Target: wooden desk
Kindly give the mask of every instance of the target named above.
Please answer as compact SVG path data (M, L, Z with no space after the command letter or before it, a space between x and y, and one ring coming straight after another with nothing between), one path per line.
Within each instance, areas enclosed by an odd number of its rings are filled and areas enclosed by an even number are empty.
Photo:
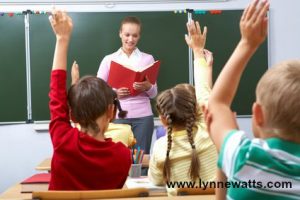
M36 170L43 171L50 171L51 169L51 158L47 158L40 163L40 164L35 167Z
M190 196L181 196L169 197L165 196L153 197L147 197L131 198L113 199L109 199L112 200L186 200L184 199L193 200L213 200L215 199L215 195L194 195ZM21 193L21 184L18 184L10 188L0 195L0 200L30 200L32 196L32 194L30 193Z
M130 198L114 199L109 199L112 200L215 200L215 195L194 195L190 196L179 196L169 197L165 196L161 197L146 197Z
M13 186L6 190L4 193L0 194L0 199L3 200L27 200L32 198L32 194L30 193L21 193L21 184L17 184Z
M50 171L51 169L51 158L47 158L44 160L34 168L37 170L42 171ZM150 154L149 156L149 154L145 154L142 161L142 166L145 167L149 167Z

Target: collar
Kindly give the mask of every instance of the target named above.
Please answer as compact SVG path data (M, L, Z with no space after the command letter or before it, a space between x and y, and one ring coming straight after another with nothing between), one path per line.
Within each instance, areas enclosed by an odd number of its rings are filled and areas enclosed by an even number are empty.
M181 131L176 131L172 132L172 135L175 137L180 136L187 135L187 131L185 130L179 130Z
M141 51L136 47L135 49L130 56L131 58L131 56L135 56L140 57L141 55ZM123 48L119 48L117 52L115 53L119 56L120 56L124 55L127 56L122 49Z

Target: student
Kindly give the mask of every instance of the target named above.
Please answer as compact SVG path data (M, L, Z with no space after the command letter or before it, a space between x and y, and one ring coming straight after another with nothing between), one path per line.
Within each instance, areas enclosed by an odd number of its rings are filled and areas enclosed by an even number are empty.
M162 123L167 129L167 135L157 140L154 145L153 152L150 158L149 169L148 174L150 181L157 185L162 185L174 181L200 181L214 181L216 177L217 161L217 152L215 147L208 135L202 114L200 110L200 105L206 104L211 89L212 69L212 54L206 50L206 54L204 49L206 38L206 26L202 34L198 23L191 22L187 24L189 36L186 36L186 42L193 50L194 56L195 80L197 91L192 85L186 84L180 84L170 89L163 91L157 98L157 109ZM172 196L177 194L177 188L172 188L167 186L168 195ZM207 60L211 64L207 65Z
M114 118L113 91L103 80L92 76L83 77L75 85L71 86L67 95L66 86L66 80L67 52L73 26L71 18L64 12L58 11L54 11L52 15L49 19L56 38L56 44L51 75L49 99L51 100L49 104L51 116L51 120L49 129L54 149L51 166L51 178L49 190L94 190L122 188L127 177L131 162L130 150L121 143L115 143L108 139L104 139L104 133L108 126L110 120ZM83 128L81 131L71 126L70 121L70 117Z
M133 147L135 145L136 141L135 139L130 125L125 124L121 124L109 123L109 124L108 128L104 134L105 138L110 138L115 142L122 142L125 146L129 147ZM115 117L118 109L118 114L119 118L123 118L127 116L127 111L124 111L121 107L119 100L118 100L116 92L112 90L113 94L114 102L114 115ZM74 60L71 70L71 75L72 85L77 83L79 80L80 76L79 69L79 65ZM81 130L80 124L76 123L76 127L80 130Z
M157 94L157 84L152 85L148 80L141 82L136 82L133 84L133 88L141 93L135 96L130 95L129 89L123 87L116 90L118 97L123 108L129 112L126 119L116 119L114 123L131 125L134 135L137 140L136 148L138 146L145 151L146 155L150 153L151 142L154 129L154 120L150 102L150 98L154 98ZM140 51L137 47L141 32L141 21L136 17L130 17L132 16L123 18L121 24L119 34L123 46L117 51L109 55L105 56L100 65L97 75L100 79L101 78L107 82L110 69L110 64L112 60L124 65L128 65L142 69L155 61L154 60L153 56L149 54Z
M241 18L240 23L241 39L233 53L220 74L214 86L209 102L208 112L206 117L210 131L211 137L220 153L218 163L219 167L227 177L228 181L240 183L243 187L237 188L229 187L227 191L227 199L300 199L300 95L300 60L283 62L269 69L260 80L256 89L256 101L253 105L252 110L253 115L252 122L255 139L248 139L244 131L238 130L234 116L230 108L233 99L243 72L249 60L266 37L268 24L267 12L269 8L269 2L254 0L245 10ZM277 185L284 182L289 182L293 185Z

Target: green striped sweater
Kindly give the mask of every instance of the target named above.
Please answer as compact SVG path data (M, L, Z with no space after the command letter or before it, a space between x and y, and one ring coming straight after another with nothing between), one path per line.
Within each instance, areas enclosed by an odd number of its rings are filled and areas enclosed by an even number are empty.
M295 143L282 140L278 138L269 138L264 140L256 138L251 140L247 138L243 131L234 130L225 138L221 150L218 162L218 167L226 174L228 183L230 186L227 190L227 199L253 199L257 200L264 199L280 200L285 199L300 199L300 144Z

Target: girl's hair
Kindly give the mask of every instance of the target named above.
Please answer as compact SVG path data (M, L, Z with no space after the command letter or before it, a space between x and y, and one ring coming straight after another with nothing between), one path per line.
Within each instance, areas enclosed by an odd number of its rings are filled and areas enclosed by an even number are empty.
M178 84L173 88L166 90L160 94L157 98L157 110L160 115L165 117L167 121L167 134L168 143L166 157L163 172L163 176L166 181L169 181L171 176L169 155L171 150L172 144L172 131L173 127L185 127L187 132L188 140L191 146L191 166L189 172L190 178L194 180L199 177L199 170L200 166L199 161L195 147L193 134L197 129L197 124L200 118L200 109L197 102L195 93L195 89L192 85L186 84Z
M94 76L85 76L80 79L77 83L72 85L69 89L67 99L68 97L68 103L71 110L71 116L73 121L80 124L83 129L91 130L95 135L102 129L96 124L96 119L103 115L107 111L109 104L115 104L115 93L110 86L108 86L106 82L101 79Z
M139 18L134 16L128 16L124 18L121 22L120 27L120 31L122 31L122 28L124 24L128 24L129 23L138 25L140 28L140 32L142 29L142 24Z
M119 99L117 97L117 93L113 90L112 89L113 94L113 98L114 98L113 102L115 106L115 112L114 110L115 114L118 109L119 113L118 111L118 117L121 118L125 118L128 112L122 109Z

